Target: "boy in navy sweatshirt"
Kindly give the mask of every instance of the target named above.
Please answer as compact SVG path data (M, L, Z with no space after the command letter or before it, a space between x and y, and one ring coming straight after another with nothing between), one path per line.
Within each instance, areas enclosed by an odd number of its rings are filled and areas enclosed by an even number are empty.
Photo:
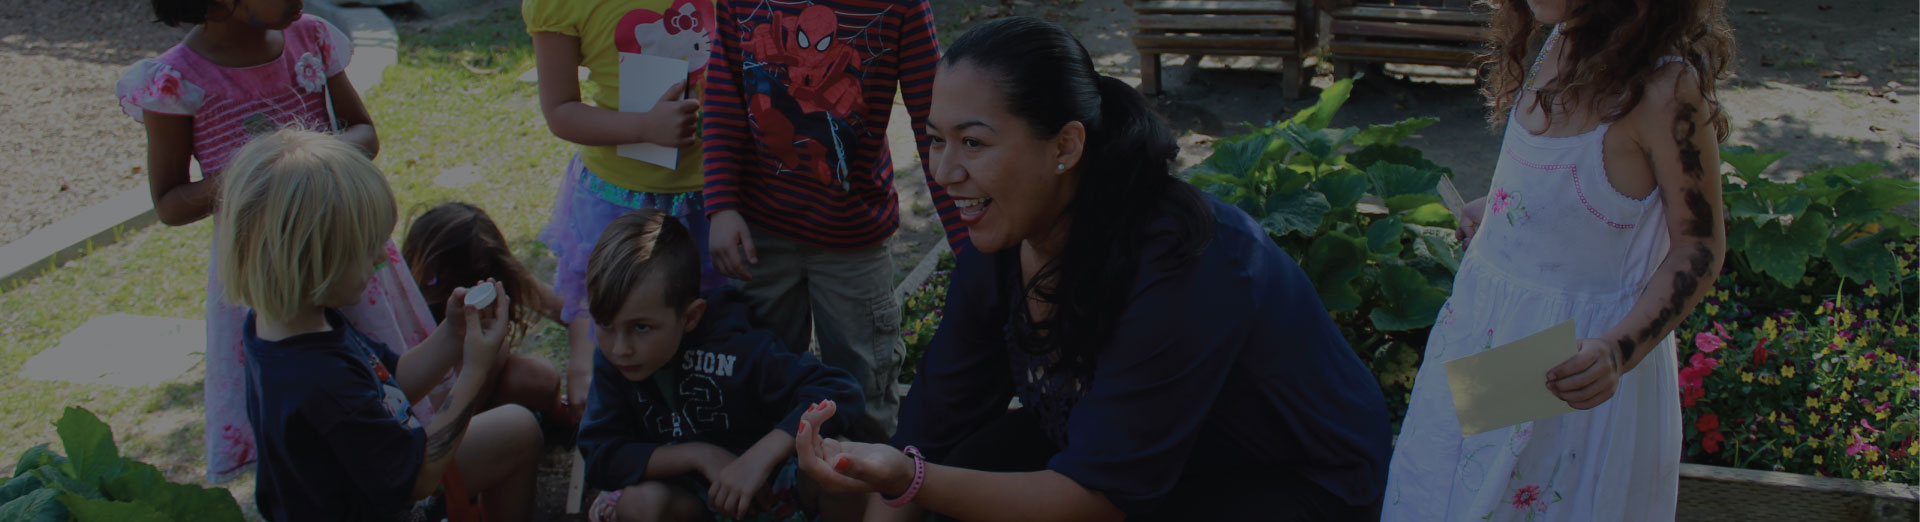
M717 515L732 519L766 520L807 519L820 510L838 511L837 506L859 504L823 498L795 472L792 437L809 405L830 399L844 407L861 408L863 394L857 381L845 371L826 366L809 354L789 351L768 331L750 328L748 307L736 290L723 287L703 298L699 294L699 252L687 228L656 209L643 209L621 216L605 229L589 257L587 280L590 313L599 324L590 393L579 437L589 486L605 491L588 511L593 520L695 520ZM830 437L844 430L851 415L841 415L819 428Z

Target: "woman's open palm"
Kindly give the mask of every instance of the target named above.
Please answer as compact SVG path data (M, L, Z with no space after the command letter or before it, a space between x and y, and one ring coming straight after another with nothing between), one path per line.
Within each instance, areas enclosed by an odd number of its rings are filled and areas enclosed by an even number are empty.
M837 409L831 400L813 406L803 417L795 438L796 453L799 467L823 487L834 493L860 493L877 492L891 496L902 495L911 484L914 472L914 462L899 450L887 445L853 442L821 437L818 432L819 426L833 416Z

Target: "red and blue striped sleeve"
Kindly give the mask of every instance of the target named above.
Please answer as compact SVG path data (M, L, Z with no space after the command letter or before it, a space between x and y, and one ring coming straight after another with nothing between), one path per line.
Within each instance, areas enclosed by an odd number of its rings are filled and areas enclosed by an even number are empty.
M950 247L957 253L968 240L968 232L960 223L958 210L942 186L937 183L931 171L930 152L931 137L927 132L927 119L930 108L932 86L940 55L931 5L928 0L918 0L911 3L900 27L901 39L899 63L900 75L899 81L903 99L908 111L922 169L938 217Z
M741 92L743 55L741 45L744 28L739 27L732 0L718 0L716 4L716 33L707 72L702 121L703 194L705 210L708 215L727 210L739 210L741 203L740 188L744 181L743 167L752 157L752 134L749 126L745 100Z

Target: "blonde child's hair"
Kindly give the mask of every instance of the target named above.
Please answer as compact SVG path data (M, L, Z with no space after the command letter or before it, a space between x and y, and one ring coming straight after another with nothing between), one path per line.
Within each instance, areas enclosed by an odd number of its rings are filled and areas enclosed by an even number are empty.
M302 308L318 304L339 278L360 276L390 235L397 218L394 197L382 173L357 147L325 134L301 130L285 130L254 138L222 171L216 242L217 274L226 285L225 300L251 308L266 320L285 319Z

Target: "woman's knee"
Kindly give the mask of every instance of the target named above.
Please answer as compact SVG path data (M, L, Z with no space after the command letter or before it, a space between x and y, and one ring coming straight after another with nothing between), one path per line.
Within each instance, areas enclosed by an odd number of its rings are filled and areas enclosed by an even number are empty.
M536 418L528 408L517 404L506 404L487 411L482 414L488 416L485 426L491 431L490 436L498 438L500 449L511 453L511 455L499 455L502 459L511 457L510 461L532 463L540 456L544 446L544 436Z
M560 386L560 376L556 368L550 363L542 359L525 355L516 354L509 357L505 367L500 376L500 394L509 402L526 406L531 409L546 409L557 399Z

